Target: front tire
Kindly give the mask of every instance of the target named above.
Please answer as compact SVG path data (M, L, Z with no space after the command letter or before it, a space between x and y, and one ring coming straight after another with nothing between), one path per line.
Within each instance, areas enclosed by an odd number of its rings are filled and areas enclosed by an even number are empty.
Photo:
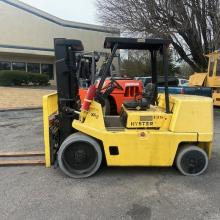
M202 149L196 146L192 145L186 145L181 147L177 154L176 161L176 165L178 169L183 175L190 176L197 176L201 174L207 169L208 165L208 157L205 151Z
M61 170L64 173L68 176L72 178L85 178L93 175L99 168L101 164L102 160L102 151L97 141L90 137L81 133L78 133L71 135L64 140L58 152L58 163Z

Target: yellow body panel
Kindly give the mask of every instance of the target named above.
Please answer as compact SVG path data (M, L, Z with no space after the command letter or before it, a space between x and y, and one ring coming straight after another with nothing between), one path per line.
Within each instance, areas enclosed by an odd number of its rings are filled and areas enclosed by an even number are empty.
M50 118L53 114L57 113L58 108L57 101L57 93L51 93L53 94L45 95L43 98L43 117L44 133L44 137L45 155L45 161L46 167L50 167L51 165L51 159L50 144L49 127L50 126L49 123Z
M190 76L189 81L189 86L203 86L204 83L207 76L207 73L194 73L194 74Z
M210 158L211 156L213 133L212 104L212 100L209 98L193 96L174 95L170 96L170 102L172 114L165 114L164 96L160 94L159 101L159 107L151 106L150 110L142 111L130 111L125 109L127 116L127 122L124 128L115 128L112 130L105 126L104 118L101 105L94 101L91 104L90 108L85 117L85 121L73 120L73 127L78 130L101 141L102 142L106 160L109 166L172 166L178 148L181 143L194 143L205 150ZM57 93L43 97L44 136L46 167L51 167L49 131L49 123L51 116L57 113ZM149 125L144 128L129 128L129 122L138 120L142 116L149 119L152 118L156 126ZM111 155L109 147L117 146L119 151L119 155Z
M215 62L214 63L213 73L211 75L207 74L207 78L205 86L208 87L216 88L220 88L220 76L217 76L216 72L217 70L217 62L219 62L220 58L220 52L218 51L214 51L216 52L211 53L208 55L206 56L209 57L209 61L208 72L208 74L210 70L210 66L211 62Z
M129 111L125 110L126 113L129 114L126 127L129 128L153 128L161 130L167 130L169 126L172 114L166 114L160 107L156 107L152 106L151 107L149 111Z
M176 153L179 144L184 141L191 142L197 142L197 133L175 133L167 131L148 131L140 129L127 129L116 131L109 131L104 129L100 130L93 127L88 127L83 123L79 121L75 120L73 123L74 128L91 136L97 139L102 141L104 149L107 165L112 166L172 166ZM110 146L117 146L119 150L119 155L111 155L109 149Z
M215 87L219 88L220 86L220 77L215 75L215 72L212 77L208 76L208 73L194 73L194 74L190 76L189 81L189 86L200 86L211 87L215 88Z
M218 76L219 77L215 76L211 76L213 77L207 77L207 81L206 86L209 87L216 88L220 88L220 77Z
M166 114L164 108L162 108L164 101L164 96L160 96L159 103L161 107L152 107L148 110L144 111L130 111L125 109L127 116L127 122L124 128L116 128L112 129L105 126L101 105L97 102L93 101L89 111L84 122L77 120L73 120L73 127L78 130L101 141L103 144L106 160L109 166L172 166L178 147L180 143L195 143L205 149L209 157L211 156L211 150L213 134L212 103L212 99L203 97L189 96L176 95L170 97L171 103L173 106L173 110L172 114ZM134 120L138 120L138 115L152 120L158 127L153 127L150 123L143 128L129 128L129 124ZM110 148L117 146L119 151L119 155L111 155Z
M207 56L209 59L208 69L207 73L195 73L189 77L189 86L201 86L208 87L212 88L213 92L212 99L213 97L213 104L216 106L220 106L220 78L219 74L217 70L218 63L220 62L220 51L216 51L214 52L207 55ZM211 70L211 63L214 63L213 67Z
M84 123L88 126L89 126L93 127L98 130L103 130L105 127L103 119L102 109L101 105L95 102L92 102L90 106L89 112L87 113Z
M207 133L208 133L212 134L213 130L213 116L212 118L213 112L212 99L207 97L196 96L184 95L174 95L172 96L175 100L175 104L173 110L173 115L169 130L175 132L185 132L183 131L192 132L196 132L200 134ZM177 97L176 99L174 98Z

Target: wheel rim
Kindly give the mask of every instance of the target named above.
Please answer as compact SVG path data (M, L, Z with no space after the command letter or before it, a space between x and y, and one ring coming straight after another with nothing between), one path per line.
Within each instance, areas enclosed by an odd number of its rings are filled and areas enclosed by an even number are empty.
M206 166L207 162L205 157L203 153L199 151L195 150L190 150L192 151L187 152L183 155L180 163L183 171L188 174L197 174L203 171L203 170Z
M71 173L77 175L90 173L94 168L96 165L98 160L98 156L97 152L91 144L87 142L81 141L77 141L66 146L65 150L63 151L62 158L63 164L66 170L67 170Z

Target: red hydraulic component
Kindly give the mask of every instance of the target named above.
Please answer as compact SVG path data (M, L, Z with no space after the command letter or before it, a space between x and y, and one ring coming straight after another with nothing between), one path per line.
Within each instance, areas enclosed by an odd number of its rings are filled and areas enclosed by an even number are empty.
M97 88L96 89L95 85L91 85L88 90L85 99L84 97L84 101L81 108L82 111L88 111L89 109L89 107L91 103L95 96Z

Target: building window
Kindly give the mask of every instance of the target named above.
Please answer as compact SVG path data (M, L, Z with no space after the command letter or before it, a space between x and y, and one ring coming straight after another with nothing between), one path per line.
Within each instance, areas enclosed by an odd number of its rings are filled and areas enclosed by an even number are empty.
M26 64L22 62L13 62L12 64L12 68L13 70L26 71Z
M53 68L53 64L41 64L41 73L43 74L47 74L48 75L50 80L53 80L54 78Z
M9 62L4 61L0 61L0 70L10 70L11 68L11 63Z
M28 63L27 66L27 72L36 73L40 73L40 64L36 63Z
M216 76L220 76L220 57L217 61L216 72Z

